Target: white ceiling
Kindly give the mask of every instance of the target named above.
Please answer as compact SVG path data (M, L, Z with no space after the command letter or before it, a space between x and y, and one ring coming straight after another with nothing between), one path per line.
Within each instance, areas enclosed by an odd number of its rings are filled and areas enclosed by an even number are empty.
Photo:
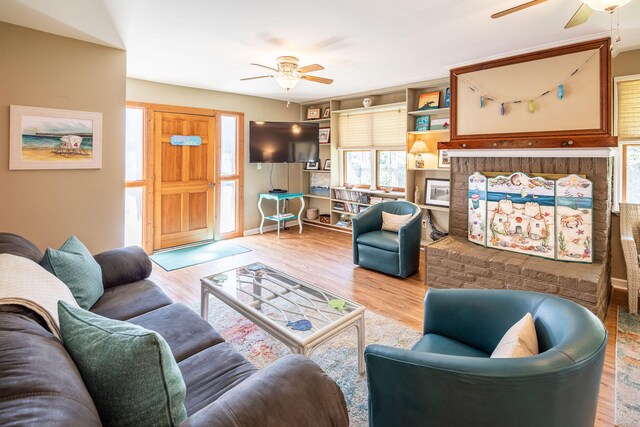
M304 101L372 90L447 76L451 66L607 35L611 18L605 13L595 11L588 23L568 30L562 27L580 5L580 0L553 0L497 20L490 19L490 14L527 0L321 0L315 1L265 0L0 0L0 20L57 34L127 49L127 76L154 81L287 100L287 94L271 79L241 82L239 78L264 74L261 69L248 65L251 61L273 66L278 55L299 56L302 65L320 62L326 69L315 75L333 78L335 82L329 86L303 81L291 92L291 101ZM622 36L621 51L640 47L640 0L633 0L619 12Z

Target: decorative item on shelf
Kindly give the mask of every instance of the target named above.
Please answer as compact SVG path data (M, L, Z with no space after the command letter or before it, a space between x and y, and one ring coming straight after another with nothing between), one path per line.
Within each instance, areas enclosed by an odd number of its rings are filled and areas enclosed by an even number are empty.
M450 89L451 88L447 87L445 93L444 109L445 108L450 108Z
M309 108L307 111L306 119L309 120L315 120L320 118L320 108Z
M422 156L423 153L427 153L430 151L426 143L418 138L413 144L410 150L410 153L415 154L415 165L416 169L421 169L425 168L425 162Z
M314 208L310 208L306 210L306 219L311 220L317 220L319 212L318 209Z
M450 180L443 179L425 178L425 205L449 207L450 199Z
M418 110L423 110L438 109L439 107L440 93L441 92L437 91L432 92L420 94L418 104Z
M100 169L102 165L102 113L44 108L12 105L10 109L10 170L29 169Z
M325 107L323 111L323 115L322 117L326 119L330 118L331 114L331 110L330 107Z
M446 130L450 128L450 119L448 118L438 118L432 120L430 126L430 130Z
M305 170L319 170L319 161L308 161L305 166Z
M384 186L380 188L382 189L381 190L385 193L391 193L392 189L392 187Z
M324 164L324 168L322 169L329 171L331 170L331 159L326 159Z
M364 98L363 101L363 105L366 109L367 108L371 106L373 102L371 98Z
M451 167L450 158L448 152L448 150L444 149L439 149L438 152L438 168L449 168Z
M416 186L414 192L414 203L417 204L421 204L421 194L420 190L418 186Z
M353 189L354 187L354 185L353 184L349 184L345 183L344 187L347 189Z
M319 143L322 144L328 144L330 141L330 128L320 128L319 131Z
M319 220L321 223L330 224L330 220L331 216L328 214L320 214L319 216Z
M420 131L425 131L429 130L430 124L430 116L423 116L421 117L417 117L416 120L416 124L415 131L419 132Z

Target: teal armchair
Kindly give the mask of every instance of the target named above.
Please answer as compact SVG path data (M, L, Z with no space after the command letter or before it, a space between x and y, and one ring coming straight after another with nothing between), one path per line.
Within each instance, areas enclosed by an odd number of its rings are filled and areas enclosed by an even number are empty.
M421 232L421 222L422 216L420 207L412 203L404 201L383 202L372 206L352 219L353 262L363 267L400 277L405 278L415 273L419 267ZM398 215L412 214L408 222L401 227L398 233L381 230L382 226L382 211Z
M430 289L425 297L424 336L410 351L370 344L365 351L369 392L369 426L389 426L560 427L590 427L594 425L608 333L599 319L585 308L565 299L532 292L501 290L444 290ZM532 357L504 359L489 359L490 355L506 331L529 311L533 315L541 354Z

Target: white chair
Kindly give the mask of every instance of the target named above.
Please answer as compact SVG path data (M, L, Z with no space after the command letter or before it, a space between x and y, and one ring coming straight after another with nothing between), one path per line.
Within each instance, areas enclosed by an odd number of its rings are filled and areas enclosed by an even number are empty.
M638 310L638 291L640 287L640 206L639 204L620 203L620 227L622 247L625 259L627 270L627 281L628 287L629 309L630 313L637 314Z

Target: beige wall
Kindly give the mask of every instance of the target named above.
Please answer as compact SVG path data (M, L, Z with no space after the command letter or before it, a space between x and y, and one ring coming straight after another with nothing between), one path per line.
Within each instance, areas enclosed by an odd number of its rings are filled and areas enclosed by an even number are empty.
M611 250L612 268L611 274L613 278L623 279L626 280L627 276L625 263L620 242L620 223L618 214L612 215L612 246ZM623 52L613 59L612 69L612 73L614 77L636 74L640 74L640 49Z
M93 253L123 245L124 177L124 116L126 73L126 55L124 51L53 35L0 22L0 231L8 231L23 235L36 243L40 248L59 247L69 235L76 234ZM9 171L9 108L11 104L99 112L103 113L103 167L98 170L65 170Z
M260 223L260 216L257 208L258 194L270 190L269 177L271 165L263 164L261 170L257 169L257 164L249 164L249 121L296 121L300 119L300 105L292 103L287 109L286 102L257 97L179 86L158 83L134 79L127 79L127 101L134 101L204 108L241 112L245 114L245 166L244 183L245 187L244 196L244 230L256 229ZM287 188L291 191L300 191L302 178L299 165L292 165L274 164L273 169L273 183L275 187ZM290 169L290 185L287 184L287 168Z

